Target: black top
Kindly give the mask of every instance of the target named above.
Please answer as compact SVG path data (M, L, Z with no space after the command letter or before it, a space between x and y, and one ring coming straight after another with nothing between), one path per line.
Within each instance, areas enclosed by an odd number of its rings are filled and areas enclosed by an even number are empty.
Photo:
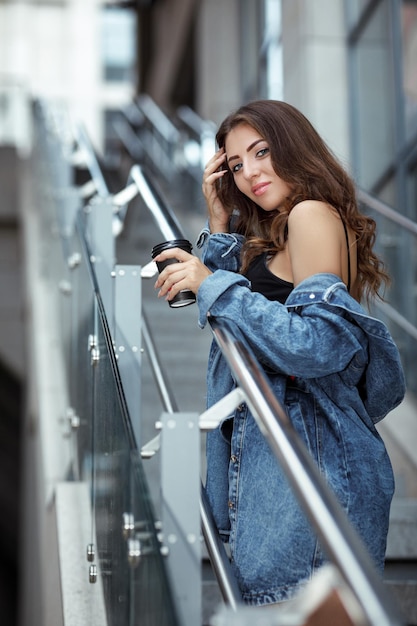
M288 282L280 278L271 272L267 266L267 253L262 253L253 259L248 268L245 275L251 283L252 291L262 293L268 300L277 301L283 305L294 287L293 283Z

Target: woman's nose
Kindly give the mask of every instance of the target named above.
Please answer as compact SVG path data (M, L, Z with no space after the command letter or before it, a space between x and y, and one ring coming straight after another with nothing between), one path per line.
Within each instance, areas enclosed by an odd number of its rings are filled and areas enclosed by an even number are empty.
M243 172L246 179L250 180L254 178L258 173L259 169L256 162L249 162L251 161L244 163L243 168Z

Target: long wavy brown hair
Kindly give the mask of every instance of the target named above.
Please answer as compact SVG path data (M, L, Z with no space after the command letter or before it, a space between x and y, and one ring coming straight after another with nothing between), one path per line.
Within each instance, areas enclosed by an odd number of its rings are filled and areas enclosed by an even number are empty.
M376 222L359 211L353 181L306 117L294 107L282 101L260 100L246 104L227 117L220 126L216 136L218 146L224 148L226 139L230 131L240 124L247 124L256 130L269 145L271 160L274 170L279 177L292 186L293 192L286 202L275 211L269 212L263 210L238 189L232 175L223 176L217 184L218 195L227 210L236 217L235 230L247 237L242 252L242 273L246 270L252 259L263 252L274 254L282 250L286 246L288 216L294 206L302 200L321 200L336 208L346 226L351 228L356 235L357 253L358 299L380 296L379 292L382 286L390 281L382 261L373 251L376 235Z

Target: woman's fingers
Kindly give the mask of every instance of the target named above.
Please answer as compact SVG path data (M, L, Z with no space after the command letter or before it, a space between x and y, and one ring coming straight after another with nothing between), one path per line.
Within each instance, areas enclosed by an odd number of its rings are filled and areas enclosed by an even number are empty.
M227 228L229 217L228 213L219 199L216 182L225 175L229 170L222 168L226 160L226 155L223 148L216 152L214 156L208 161L203 174L202 190L207 203L209 221L212 232L224 232Z
M177 248L167 251L165 251L155 258L155 261L162 261L168 258L175 258L182 262L168 265L160 274L155 284L155 288L159 290L158 297L166 296L167 301L171 299L180 291L187 288L196 293L201 283L211 272L198 258L183 251Z
M211 184L220 177L226 173L227 169L220 169L223 164L224 164L226 157L225 153L223 149L221 149L208 161L205 167L203 175L203 185L207 184Z
M207 163L205 168L205 172L209 173L210 172L214 172L224 163L226 159L226 155L224 150L225 149L221 148L211 157Z
M193 255L180 248L170 248L163 251L158 256L154 258L154 261L163 261L169 259L175 259L181 262L187 261L187 260L195 258Z

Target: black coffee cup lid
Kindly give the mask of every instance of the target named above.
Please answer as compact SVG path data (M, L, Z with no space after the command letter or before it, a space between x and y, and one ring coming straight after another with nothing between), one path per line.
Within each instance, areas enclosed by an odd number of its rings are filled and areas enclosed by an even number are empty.
M152 248L152 258L153 258L165 250L177 247L185 250L191 252L193 246L192 246L191 242L185 239L175 239L160 243L156 245Z

